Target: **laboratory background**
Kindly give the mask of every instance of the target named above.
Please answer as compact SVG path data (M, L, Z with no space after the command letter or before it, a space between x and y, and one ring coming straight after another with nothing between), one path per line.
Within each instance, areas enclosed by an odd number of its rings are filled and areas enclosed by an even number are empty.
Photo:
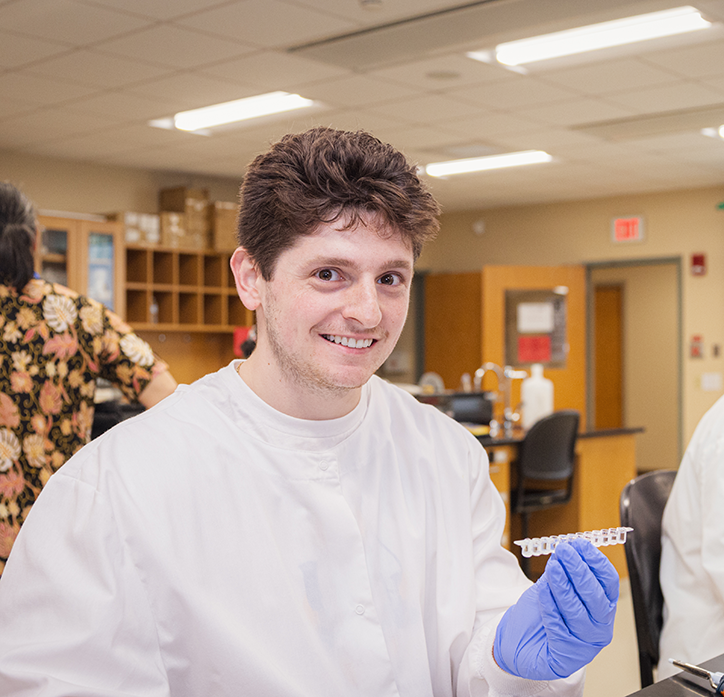
M562 505L530 514L526 529L531 536L618 526L620 492L632 477L655 470L676 470L698 422L724 390L724 0L559 0L32 0L0 0L0 178L19 187L38 207L42 227L35 262L40 275L89 295L117 311L166 362L179 383L192 381L240 356L255 319L239 302L230 269L239 186L248 163L282 135L316 126L368 131L403 151L417 166L442 207L441 231L417 262L409 317L402 338L379 374L468 424L490 455L491 475L508 506L507 545L522 534L521 516L509 509L519 449L533 417L526 390L543 400L540 414L571 409L579 413L574 489ZM638 647L623 544L605 549L622 577L622 599L613 643L589 666L585 697L632 694L640 688ZM517 55L518 41L649 14L673 19L673 31L630 43L597 47L589 37L568 54ZM194 122L195 109L239 101L252 109L240 121ZM117 394L99 389L97 400L116 404ZM545 561L534 556L533 573Z

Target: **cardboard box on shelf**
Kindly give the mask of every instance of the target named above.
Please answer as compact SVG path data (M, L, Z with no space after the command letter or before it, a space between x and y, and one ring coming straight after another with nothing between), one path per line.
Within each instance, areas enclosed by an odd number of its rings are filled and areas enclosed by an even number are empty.
M184 187L176 187L159 190L159 208L161 212L170 212L181 213L185 215L185 228L187 233L196 236L201 235L205 245L208 241L210 231L208 218L209 196L208 190Z
M209 193L207 189L202 189L183 187L173 187L159 190L159 211L168 212L188 213L190 208L192 212L206 212L206 208L209 200Z
M203 250L208 248L208 233L197 229L189 229L186 214L182 213L168 212L160 212L161 232L161 246L183 249Z
M124 224L124 239L127 244L152 245L159 245L161 236L160 231L160 220L158 214L152 214L133 212L115 212L104 215L109 221L120 222Z
M237 226L238 204L232 202L220 201L216 201L209 205L209 212L212 246L215 251L234 251L238 245L237 238Z

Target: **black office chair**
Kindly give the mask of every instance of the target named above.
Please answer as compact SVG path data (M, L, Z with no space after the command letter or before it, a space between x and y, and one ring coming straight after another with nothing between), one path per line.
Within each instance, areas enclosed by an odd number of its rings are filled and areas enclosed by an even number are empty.
M672 470L659 470L643 474L630 481L623 489L620 499L620 512L621 524L635 529L627 538L625 553L630 581L638 647L641 682L642 689L654 683L653 670L659 661L659 642L662 626L663 597L659 579L661 551L661 524L663 512L677 473Z
M529 519L530 513L566 504L570 501L572 495L575 458L575 446L578 432L579 414L577 410L561 410L539 420L531 426L518 448L518 455L516 463L517 483L512 492L511 511L521 515L523 539L528 537ZM521 566L526 575L530 577L530 558L521 557ZM542 482L559 482L561 486L544 488Z

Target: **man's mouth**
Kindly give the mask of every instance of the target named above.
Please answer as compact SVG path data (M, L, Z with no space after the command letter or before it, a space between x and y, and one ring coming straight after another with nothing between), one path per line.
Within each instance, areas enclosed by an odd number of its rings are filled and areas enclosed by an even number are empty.
M370 338L364 339L355 339L355 338L337 335L323 334L322 337L328 341L348 347L360 349L369 347L376 341Z

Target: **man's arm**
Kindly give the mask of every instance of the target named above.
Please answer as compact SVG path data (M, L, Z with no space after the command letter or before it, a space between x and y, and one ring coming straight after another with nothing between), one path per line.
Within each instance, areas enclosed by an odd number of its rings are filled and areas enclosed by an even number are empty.
M112 514L103 496L92 486L59 472L52 476L21 530L0 583L0 694L6 697L26 697L42 694L46 697L128 697L162 697L168 695L167 679L161 659L156 628L141 581L115 526Z

